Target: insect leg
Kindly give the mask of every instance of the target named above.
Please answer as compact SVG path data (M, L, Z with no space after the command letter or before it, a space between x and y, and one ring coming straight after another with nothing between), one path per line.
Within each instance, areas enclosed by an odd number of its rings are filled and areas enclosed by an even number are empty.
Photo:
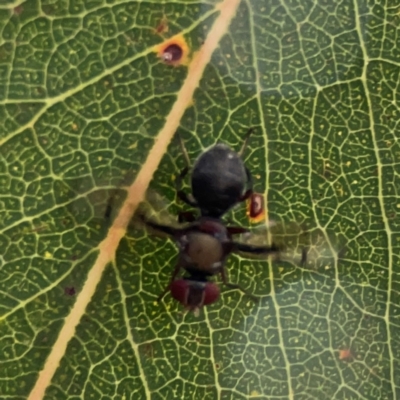
M247 291L240 285L229 282L226 270L224 269L226 268L222 268L221 271L221 275L223 283L227 286L231 288L240 290L242 292L246 295L250 297L254 300L258 300L257 296L255 296Z
M163 292L158 296L157 301L158 302L160 302L169 290L172 283L175 279L179 272L181 268L181 267L180 263L178 263L175 268L172 275L169 283L165 288Z
M138 215L137 218L148 227L149 227L154 230L166 234L170 236L175 236L180 234L181 233L181 229L176 228L166 225L157 223L149 219L148 219L143 215Z
M239 198L239 201L243 201L246 200L252 196L253 192L253 185L252 176L248 168L246 166L245 168L247 179L247 184L248 188L244 194Z
M192 196L186 194L182 189L182 183L183 179L187 174L190 168L191 163L185 146L183 141L179 133L177 133L177 137L179 141L182 153L184 157L186 162L186 166L181 172L178 176L176 180L175 187L177 192L177 196L180 200L193 207L197 207L198 206L196 201L195 200Z
M191 163L185 146L183 141L182 138L178 132L176 135L179 141L182 153L185 159L187 166L187 168L190 168Z
M243 144L238 154L241 158L243 154L248 143L248 140L250 136L253 132L254 131L254 127L251 127L247 132L244 138Z
M308 255L309 249L308 247L304 247L302 250L300 264L301 266L305 266L307 262Z
M185 167L178 176L175 183L175 187L177 194L177 196L180 200L193 207L198 207L197 203L191 195L187 195L182 189L182 182L183 178L187 175L189 168L190 167Z
M239 201L243 201L248 199L253 193L253 187L252 176L250 172L247 167L245 167L247 178L247 184L248 188L246 192L244 194L239 200ZM250 135L253 133L255 127L251 127L247 132L245 136L243 144L239 152L239 156L242 157L245 150L247 146Z
M282 249L273 243L271 246L255 246L249 245L242 243L232 242L232 251L235 252L239 252L255 254L263 254L267 255L268 254L279 253Z
M115 199L117 195L118 194L116 189L112 191L107 201L106 206L104 212L104 217L107 221L108 220L111 218L113 210L114 210L115 206Z
M178 214L178 222L180 223L189 222L193 222L197 220L196 214L194 212L190 211L183 211Z
M249 232L249 229L243 227L237 226L227 226L226 228L229 234L232 235L237 234L241 234Z
M112 201L113 199L110 197L106 205L106 207L104 213L104 217L107 221L111 216L111 214L113 209L112 204L113 206Z

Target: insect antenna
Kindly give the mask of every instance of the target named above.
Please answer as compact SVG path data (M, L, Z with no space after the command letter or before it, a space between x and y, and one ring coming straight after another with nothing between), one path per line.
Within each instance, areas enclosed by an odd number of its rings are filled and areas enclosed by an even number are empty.
M238 153L241 158L247 146L250 135L253 133L254 129L254 127L251 127L247 132L244 138L242 146L239 152Z

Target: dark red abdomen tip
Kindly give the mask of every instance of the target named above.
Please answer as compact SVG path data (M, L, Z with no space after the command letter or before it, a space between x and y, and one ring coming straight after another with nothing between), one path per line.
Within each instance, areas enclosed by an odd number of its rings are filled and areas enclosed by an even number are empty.
M218 286L214 283L208 282L206 285L204 292L204 296L203 305L207 305L213 303L218 300L220 294L220 290Z

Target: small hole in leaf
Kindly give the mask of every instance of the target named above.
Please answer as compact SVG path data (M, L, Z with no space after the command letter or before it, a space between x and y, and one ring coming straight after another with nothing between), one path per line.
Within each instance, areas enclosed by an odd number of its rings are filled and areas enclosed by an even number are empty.
M166 63L177 62L182 58L183 53L183 49L177 44L171 44L165 49L163 53L162 58Z
M187 44L183 35L179 34L155 46L154 49L163 62L169 65L175 66L184 65L188 65L188 60L189 48Z

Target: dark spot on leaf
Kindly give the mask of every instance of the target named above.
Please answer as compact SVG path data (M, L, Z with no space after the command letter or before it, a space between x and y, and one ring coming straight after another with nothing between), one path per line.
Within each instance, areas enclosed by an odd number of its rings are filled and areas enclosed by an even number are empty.
M111 216L112 210L111 199L110 199L107 204L106 207L104 214L104 218L109 219Z
M167 63L172 63L177 62L182 58L183 52L182 47L177 44L173 43L166 47L162 55L162 59Z
M71 286L72 287L65 287L64 291L65 295L69 296L73 296L77 293L76 292L75 288Z
M302 250L300 265L304 266L306 264L307 260L307 259L309 248L305 247Z
M21 15L24 10L23 6L22 5L18 5L20 6L15 7L13 11L15 15L19 16L20 15Z
M141 349L144 356L148 358L154 358L154 350L152 344L148 343L146 343Z
M168 31L168 27L167 20L166 18L162 18L160 22L159 23L156 28L156 32L160 34Z

